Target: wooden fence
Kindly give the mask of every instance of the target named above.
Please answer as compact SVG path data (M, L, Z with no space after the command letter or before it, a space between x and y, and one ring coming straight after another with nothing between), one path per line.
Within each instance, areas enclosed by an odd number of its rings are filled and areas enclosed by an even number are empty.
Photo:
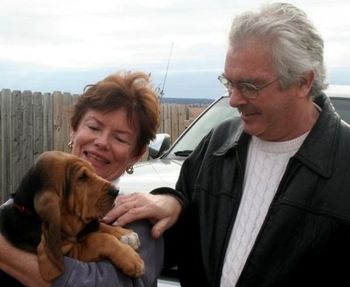
M0 184L0 203L4 202L17 187L24 174L32 164L39 154L47 150L56 150L69 151L67 145L69 138L70 130L69 126L70 108L77 95L72 95L69 93L56 92L52 93L45 93L26 91L22 92L5 89L0 92L0 163L1 167L0 176L1 183ZM176 139L181 132L187 127L190 122L188 106L176 104L161 104L161 121L159 132L170 134L172 140Z

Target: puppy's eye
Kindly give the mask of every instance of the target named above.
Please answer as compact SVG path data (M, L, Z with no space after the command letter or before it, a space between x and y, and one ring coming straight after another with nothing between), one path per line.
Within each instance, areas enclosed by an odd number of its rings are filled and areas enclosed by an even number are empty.
M86 181L88 178L88 174L84 171L82 172L81 172L78 178L79 181Z

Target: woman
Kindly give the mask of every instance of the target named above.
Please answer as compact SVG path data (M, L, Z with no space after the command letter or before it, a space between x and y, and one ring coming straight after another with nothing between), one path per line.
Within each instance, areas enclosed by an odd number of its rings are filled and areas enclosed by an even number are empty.
M111 75L96 84L88 86L86 90L79 98L74 107L71 123L72 133L69 145L72 149L72 153L90 162L98 175L117 184L118 178L126 171L131 172L134 164L142 157L150 140L154 138L159 124L159 107L157 97L150 84L148 76L143 73L136 73L128 72ZM138 279L129 278L116 268L108 261L85 263L66 257L64 273L53 282L51 286L152 286L156 284L156 279L162 267L163 251L162 240L151 240L149 222L143 221L129 226L139 235L141 243L140 254L145 262L145 275ZM42 279L39 272L36 255L24 252L12 247L0 233L0 268L19 280L26 286L50 286L50 284Z

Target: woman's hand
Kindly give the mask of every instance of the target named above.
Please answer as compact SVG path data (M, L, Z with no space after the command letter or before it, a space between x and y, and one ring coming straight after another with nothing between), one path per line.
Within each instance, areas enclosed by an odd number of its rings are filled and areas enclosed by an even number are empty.
M177 220L180 214L182 207L179 201L174 197L170 195L157 195L138 193L134 193L129 195L119 195L115 201L115 205L111 211L107 213L103 220L106 223L123 226L128 223L142 219L149 219L154 225L152 229L152 236L155 238L159 238L163 232L172 226Z
M26 286L31 287L47 287L51 285L42 278L39 269L37 255L31 254L16 248L11 245L4 237L0 232L0 269L1 269L19 281Z

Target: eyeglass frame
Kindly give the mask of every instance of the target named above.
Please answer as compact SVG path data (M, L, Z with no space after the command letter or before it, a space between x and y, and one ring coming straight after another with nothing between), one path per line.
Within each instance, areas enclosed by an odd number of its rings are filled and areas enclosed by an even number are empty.
M278 77L271 81L261 86L257 86L251 83L242 81L232 81L228 79L224 73L223 73L218 76L218 79L228 92L231 93L234 88L235 88L241 93L244 98L249 99L255 99L259 96L259 92L265 88L269 86L275 82L280 78ZM246 95L244 89L248 88L249 92L255 93L254 94L253 96L248 96Z

